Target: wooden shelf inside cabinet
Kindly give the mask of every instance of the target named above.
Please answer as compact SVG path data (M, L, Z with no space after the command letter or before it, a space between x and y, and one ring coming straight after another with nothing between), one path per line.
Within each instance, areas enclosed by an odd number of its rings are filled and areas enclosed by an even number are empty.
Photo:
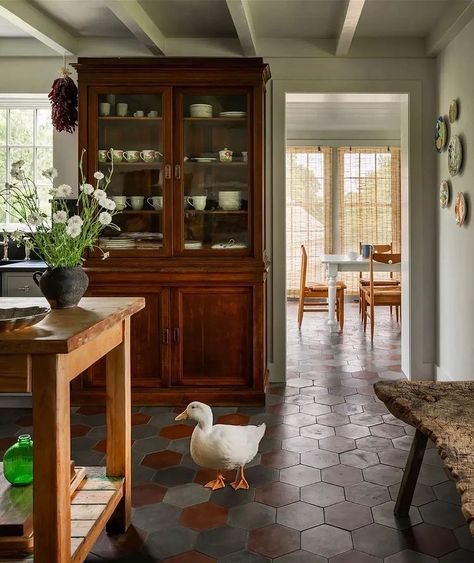
M231 122L239 123L244 124L248 121L246 117L221 117L205 118L185 117L184 120L186 122L196 123L219 124L223 124Z
M162 121L162 117L133 117L127 116L123 117L117 116L99 116L99 120L108 121L131 121L131 120L140 122L144 122Z
M248 214L248 210L201 210L185 209L185 213L205 214L216 215L243 215Z
M149 210L145 209L139 210L127 209L120 212L122 214L141 214L146 215L144 214L153 215L157 215L162 214L162 210Z
M163 164L155 162L151 163L141 162L121 162L113 164L114 169L119 168L151 169L160 170ZM111 162L99 162L99 166L111 168L112 164Z
M243 166L247 166L248 162L241 161L229 162L221 162L217 161L205 162L198 162L189 160L184 162L185 166L211 166L226 167Z

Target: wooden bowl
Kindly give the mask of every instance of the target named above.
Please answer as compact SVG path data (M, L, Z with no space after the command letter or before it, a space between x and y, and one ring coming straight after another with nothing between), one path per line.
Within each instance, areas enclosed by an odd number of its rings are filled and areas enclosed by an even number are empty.
M34 325L41 321L50 313L51 309L49 307L31 306L30 307L26 307L0 308L0 332L6 332L26 328Z

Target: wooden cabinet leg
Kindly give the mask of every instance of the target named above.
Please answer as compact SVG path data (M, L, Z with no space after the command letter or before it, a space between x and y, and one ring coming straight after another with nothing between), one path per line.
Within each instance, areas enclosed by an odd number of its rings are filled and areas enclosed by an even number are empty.
M71 554L70 466L70 410L69 379L61 373L67 357L52 355L33 355L32 359L33 409L34 442L33 451L34 474L33 493L34 551L34 563L63 563L70 560Z
M399 517L404 517L408 516L414 493L425 450L428 437L417 429L415 434L406 464L395 507L394 514Z
M128 529L131 517L131 393L130 370L130 318L123 321L123 342L106 355L106 390L107 446L106 454L107 458L106 472L107 476L124 476L124 482L123 497L107 525L107 532L123 533Z

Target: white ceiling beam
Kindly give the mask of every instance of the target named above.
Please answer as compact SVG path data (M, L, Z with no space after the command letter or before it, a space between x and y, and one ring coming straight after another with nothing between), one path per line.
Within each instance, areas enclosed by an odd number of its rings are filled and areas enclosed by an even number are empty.
M439 19L437 23L426 38L426 54L429 56L436 56L441 50L445 48L448 44L465 26L474 16L474 0L468 3L464 0L451 0L446 10Z
M345 10L337 39L336 52L336 56L347 56L349 52L364 5L366 0L347 0Z
M13 25L27 33L58 53L71 56L77 53L77 39L65 30L64 28L42 12L24 0L0 0L0 16L7 20Z
M242 49L244 56L255 57L257 52L255 34L252 22L250 11L247 0L226 0L227 6L235 27Z
M167 55L166 48L166 38L154 21L143 8L137 0L106 0L106 5L114 14L152 54L161 56Z

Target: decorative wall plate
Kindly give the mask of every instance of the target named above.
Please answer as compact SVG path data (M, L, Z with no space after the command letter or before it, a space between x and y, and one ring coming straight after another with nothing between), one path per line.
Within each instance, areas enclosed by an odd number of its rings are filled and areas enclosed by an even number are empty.
M444 148L446 144L447 140L447 127L446 122L443 116L439 116L436 122L435 131L435 145L438 152L441 152Z
M442 208L446 208L448 206L450 198L450 188L449 183L447 180L443 180L440 185L439 199Z
M458 115L458 106L457 102L454 98L450 103L448 115L450 123L454 123L457 119Z
M454 207L456 222L459 226L463 226L466 216L467 208L466 203L463 192L458 192L456 196L455 209Z
M457 175L461 169L463 156L462 144L459 136L455 135L451 139L449 143L448 150L448 167L450 175L453 176Z

